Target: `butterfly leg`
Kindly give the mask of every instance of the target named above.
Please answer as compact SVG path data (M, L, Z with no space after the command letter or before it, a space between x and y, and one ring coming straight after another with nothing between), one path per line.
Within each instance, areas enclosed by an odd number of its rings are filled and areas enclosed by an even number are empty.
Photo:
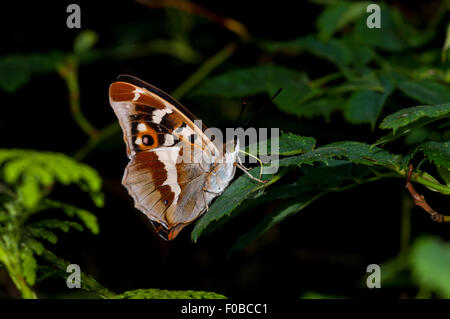
M233 164L240 169L252 179L260 183L264 184L268 181L264 181L251 175L245 167L237 163Z
M203 196L205 203L206 207L207 207L206 211L208 211L209 207L205 196L205 193L210 193L215 195L216 196L220 195L223 192L216 192L209 190L204 187L202 188L203 192Z
M208 212L209 208L208 202L207 202L205 193L206 191L205 187L204 189L203 187L203 191L202 193L206 209L206 212Z
M239 156L237 156L237 164L235 161L234 165L242 170L252 179L261 183L266 183L266 181L264 181L253 176L248 172L251 169L246 167L245 167L242 162ZM261 179L262 171L262 164L260 161L261 167L260 173L260 177Z

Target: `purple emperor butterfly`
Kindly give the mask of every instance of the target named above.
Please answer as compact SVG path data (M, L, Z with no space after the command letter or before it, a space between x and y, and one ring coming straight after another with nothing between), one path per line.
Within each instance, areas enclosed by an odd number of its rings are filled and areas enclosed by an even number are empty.
M205 128L195 123L196 117L174 99L159 89L137 78L122 74L110 87L109 92L110 103L119 121L126 146L129 162L125 170L122 182L133 199L136 207L150 219L157 233L166 240L173 240L183 228L194 221L206 211L210 202L223 192L235 174L238 159L239 145L238 139L222 144L219 148L204 132Z

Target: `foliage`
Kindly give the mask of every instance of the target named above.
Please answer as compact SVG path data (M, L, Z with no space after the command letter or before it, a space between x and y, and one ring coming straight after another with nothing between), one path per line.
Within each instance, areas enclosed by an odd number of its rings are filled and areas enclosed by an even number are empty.
M3 181L0 196L0 260L5 266L15 284L25 298L33 298L37 296L31 288L36 282L36 274L38 266L36 256L41 256L45 250L42 240L55 244L58 238L55 231L60 230L67 233L72 228L82 232L83 225L96 235L99 231L96 216L89 211L48 198L52 190L57 184L68 185L73 184L89 194L97 207L103 206L103 197L101 191L101 180L96 171L85 164L79 163L64 155L57 153L18 149L0 149L0 180ZM62 219L62 217L36 220L35 215L55 208L70 217L76 216L82 223Z
M193 291L189 290L183 291L174 291L154 289L137 289L139 290L128 291L122 294L116 296L115 298L120 299L226 299L226 297L222 295L215 293L200 291Z
M450 29L448 25L442 30L445 3L435 11L433 18L421 25L411 22L397 6L381 4L382 29L369 29L366 24L368 1L319 1L324 6L316 21L316 32L284 40L257 38L251 35L244 25L231 18L220 18L206 10L188 10L175 1L167 12L168 25L165 36L158 35L149 40L142 28L135 28L114 45L106 49L96 47L101 34L89 30L78 33L70 51L54 50L39 53L23 54L15 53L0 57L0 90L13 94L42 74L57 74L66 84L69 97L68 106L74 121L88 139L84 147L74 151L76 159L81 160L98 150L101 145L119 132L116 122L101 128L95 127L81 111L78 68L104 61L124 61L152 55L167 55L179 64L199 67L173 91L174 97L203 102L212 99L231 104L240 98L269 100L281 87L281 93L270 101L281 115L294 123L279 136L279 149L271 149L271 140L248 146L246 150L262 157L268 154L280 156L275 162L280 169L274 174L265 174L268 163L250 169L248 173L257 178L262 170L262 184L243 174L234 181L195 224L190 237L195 242L253 209L261 211L251 228L237 238L230 252L242 249L274 227L333 192L343 192L361 185L387 179L396 183L405 183L408 165L414 163L415 170L410 180L444 196L450 194L450 76L448 55L450 44ZM96 216L87 210L49 197L54 187L74 185L88 194L97 207L103 207L101 180L95 170L62 154L18 149L0 149L0 260L25 298L37 297L31 287L39 280L52 276L64 277L67 262L57 257L44 246L42 242L57 243L57 231L82 230L87 227L94 235L100 233ZM394 275L398 267L411 271L411 282L421 289L427 289L443 297L449 297L448 276L448 245L435 238L420 238L393 263L396 267L386 266ZM153 289L139 289L116 294L103 287L89 275L82 274L83 288L103 298L222 298L220 294L198 291L172 291ZM192 40L197 24L215 22L238 37L209 57L205 57L201 47ZM370 137L365 139L351 135L324 142L317 136L305 136L298 123L311 118L324 120L323 125L336 122L343 127L366 128ZM245 50L250 47L260 56L243 65L238 59L228 63L237 50ZM44 211L58 211L77 221L58 218L38 219L35 215ZM193 15L200 15L205 21L194 20ZM46 267L40 263L41 259L51 265Z
M450 298L450 247L448 243L444 243L437 238L428 237L424 237L418 239L413 245L411 253L411 259L413 275L421 286L437 292L444 298Z
M42 244L46 241L55 245L58 239L56 229L67 233L71 228L82 232L85 227L95 234L99 234L99 228L96 216L88 211L66 203L48 198L51 191L57 184L67 185L74 184L91 196L92 200L97 207L103 207L103 197L101 191L101 179L95 170L85 164L79 163L64 155L57 153L18 149L0 149L0 180L4 181L0 194L0 261L7 269L12 279L24 298L36 298L36 294L32 288L36 283L38 273L40 281L49 277L58 277L63 279L67 277L66 269L70 263L56 256ZM155 289L128 291L118 295L101 286L96 280L89 275L82 273L81 280L81 288L103 298L115 298L126 299L140 298L149 299L153 298L172 299L225 298L219 294L197 291L172 291ZM82 223L56 218L40 219L35 222L35 215L49 210L56 210L60 211L69 217L77 217ZM37 255L41 260L50 266L39 266Z

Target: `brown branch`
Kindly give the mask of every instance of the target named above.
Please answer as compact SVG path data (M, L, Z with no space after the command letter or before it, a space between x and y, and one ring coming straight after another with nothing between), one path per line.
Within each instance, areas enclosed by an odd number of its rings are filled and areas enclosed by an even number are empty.
M417 193L417 192L414 188L411 182L411 177L413 173L413 165L411 164L410 163L407 178L406 187L411 195L414 201L415 205L419 206L420 207L428 213L430 214L432 220L439 223L444 222L450 222L450 216L441 215L430 207L426 201L424 196Z

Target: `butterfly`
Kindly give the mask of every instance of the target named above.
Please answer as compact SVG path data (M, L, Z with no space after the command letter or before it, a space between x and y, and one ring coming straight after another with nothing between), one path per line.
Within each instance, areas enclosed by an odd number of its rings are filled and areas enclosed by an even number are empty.
M211 201L222 193L234 177L236 167L240 167L239 152L239 139L234 139L221 145L212 141L205 133L205 127L197 123L198 119L177 101L156 87L130 75L121 75L110 85L109 92L110 103L119 121L122 130L129 162L125 169L122 182L134 201L135 207L149 218L158 234L165 240L173 240L183 228L197 219L207 210Z

